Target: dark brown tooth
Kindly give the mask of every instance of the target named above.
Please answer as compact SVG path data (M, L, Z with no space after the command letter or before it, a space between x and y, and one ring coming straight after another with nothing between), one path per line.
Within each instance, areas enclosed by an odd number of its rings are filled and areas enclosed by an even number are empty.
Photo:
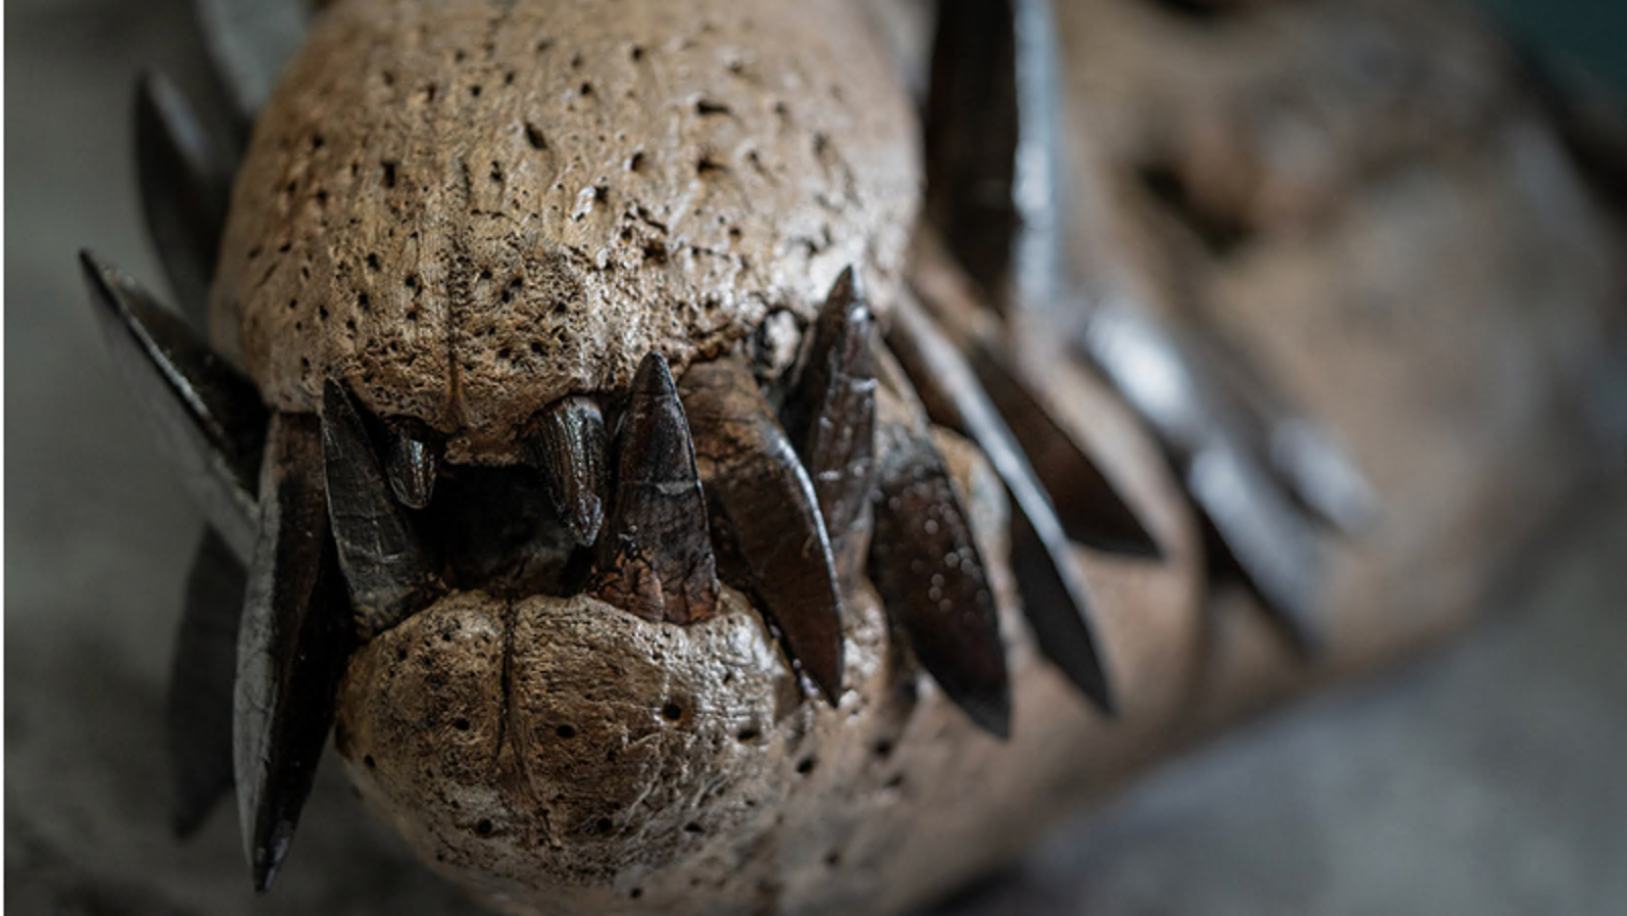
M1116 706L1089 621L1088 600L1071 547L1047 495L1022 452L967 363L916 304L906 298L898 304L888 342L917 389L933 421L966 434L982 449L1013 499L1013 535L1032 535L1013 538L1013 565L1023 597L1023 609L1039 637L1040 648L1101 711L1112 714Z
M412 521L392 496L363 420L348 390L331 378L324 385L321 433L328 509L340 563L346 581L359 637L365 641L397 624L432 600L440 589L433 566Z
M213 526L245 563L252 554L257 534L257 485L268 414L254 385L204 344L182 318L161 306L127 276L84 252L80 257L100 327L118 369L156 429L162 446L183 468L183 481Z
M816 493L841 581L846 581L860 569L870 526L868 510L875 466L875 373L872 340L875 321L850 267L840 274L814 326L808 364L781 411L786 433L800 455Z
M1032 465L1036 477L1053 501L1058 518L1068 538L1096 549L1154 559L1162 558L1161 548L1090 457L1085 454L1073 436L989 348L978 346L971 352L971 362L981 384Z
M840 601L829 540L812 484L743 359L733 356L692 365L682 378L681 393L693 431L701 476L718 522L746 567L750 588L783 635L789 651L833 706L841 696L843 641Z
M250 568L238 646L233 729L234 765L240 824L257 891L269 887L288 850L332 723L337 686L354 642L344 584L328 522L320 424L316 416L276 414L271 423L261 484L261 530Z
M932 57L930 92L925 106L923 129L927 181L925 211L928 222L940 229L951 252L992 294L1001 295L1013 260L1013 241L1022 226L1013 191L1016 178L1020 118L1014 0L946 0L938 5Z
M942 458L927 432L893 417L880 422L881 458L876 497L875 534L869 550L869 574L887 612L904 632L917 658L950 697L977 725L1002 739L1010 736L1011 687L993 594L964 509Z
M192 835L233 783L233 698L239 623L243 609L248 572L215 530L206 527L189 575L184 609L177 637L166 701L166 730L173 788L172 827L178 838Z
M637 371L620 433L614 496L603 535L599 540L599 559L593 590L600 599L649 620L692 624L714 615L718 590L704 495L698 475L690 429L665 359L654 351L644 358Z
M136 102L135 134L139 183L148 227L181 308L197 329L207 327L208 291L229 202L233 168L200 121L190 102L160 73L147 74L140 82Z
M442 438L419 421L400 418L389 418L383 422L389 439L385 456L385 470L391 490L402 505L419 510L426 508L432 500L444 446Z
M603 498L607 491L606 472L608 437L600 406L586 396L570 396L557 401L542 412L527 445L528 461L540 470L549 496L558 514L577 543L590 547L597 539L604 515Z

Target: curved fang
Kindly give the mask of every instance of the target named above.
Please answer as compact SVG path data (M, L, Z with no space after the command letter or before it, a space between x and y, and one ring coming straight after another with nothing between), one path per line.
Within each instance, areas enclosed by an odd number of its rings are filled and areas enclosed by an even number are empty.
M850 267L838 277L813 328L807 365L780 412L785 431L800 455L816 493L840 579L845 582L859 571L870 529L869 504L875 469L876 383L873 351L874 319Z
M245 564L253 554L258 520L256 494L268 413L254 385L205 345L181 317L164 308L122 272L83 252L81 261L99 323L115 364L157 431L162 447L183 467L183 482L210 522Z
M875 507L875 535L869 550L869 574L888 614L900 625L918 660L951 698L978 726L1003 739L1009 737L1012 701L1010 681L993 593L963 505L953 485L943 458L921 421L910 422L894 398L885 395L880 426L881 456Z
M592 590L600 599L649 620L688 623L702 621L715 613L718 590L704 496L698 475L689 426L665 358L653 351L643 359L635 376L620 435L614 498L599 544L599 557Z
M364 641L392 627L427 604L440 590L427 550L405 511L394 499L360 413L351 395L342 384L330 378L324 385L321 434L328 511L355 618L358 636Z
M256 890L268 889L287 853L333 721L337 686L354 643L345 591L328 522L320 425L315 416L276 414L271 423L261 485L261 531L250 569L238 643L233 730L234 766L240 822Z
M691 365L682 378L681 394L693 430L700 473L711 505L716 509L715 523L744 565L750 587L779 629L790 652L833 706L840 699L843 664L843 631L832 551L813 485L745 363L736 356Z
M184 838L197 831L218 800L233 786L233 693L239 625L245 598L247 570L213 528L206 528L191 567L166 697L166 731L173 792L171 813L173 833Z
M606 455L608 438L601 409L595 401L585 396L569 396L549 405L538 418L535 431L527 441L528 461L540 471L551 502L573 538L581 546L590 546L596 541L603 521L603 502L607 487Z
M915 382L932 420L968 435L980 446L1005 484L1014 504L1012 562L1023 596L1023 609L1039 637L1041 650L1105 713L1114 715L1115 705L1108 676L1090 625L1086 593L1065 534L1050 501L1012 435L962 357L913 301L900 300L889 342L911 380Z

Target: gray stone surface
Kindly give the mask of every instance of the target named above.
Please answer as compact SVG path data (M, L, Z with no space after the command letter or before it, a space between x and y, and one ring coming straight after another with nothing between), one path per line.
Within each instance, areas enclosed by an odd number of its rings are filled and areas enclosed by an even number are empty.
M141 232L129 147L131 86L140 67L157 63L196 86L198 49L181 1L13 0L6 18L6 463L5 776L6 903L14 913L450 913L471 909L459 893L414 864L394 837L363 814L334 767L325 769L284 877L268 899L251 896L231 812L219 812L194 842L180 846L166 832L160 701L184 573L201 525L122 393L92 326L73 253L86 245L161 289L160 273ZM1618 496L1549 544L1542 573L1508 595L1489 623L1456 646L1383 679L1324 697L1153 774L1126 795L1041 846L1018 869L949 905L947 913L1231 914L1236 913L1627 913L1627 589L1627 505Z

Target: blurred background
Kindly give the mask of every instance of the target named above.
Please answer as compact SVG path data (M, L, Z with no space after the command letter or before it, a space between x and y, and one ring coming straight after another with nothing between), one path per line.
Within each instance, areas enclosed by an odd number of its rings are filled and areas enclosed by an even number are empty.
M451 913L470 909L465 898L415 864L395 837L365 816L334 766L325 767L288 868L270 898L252 898L232 815L220 811L191 844L175 844L167 830L161 699L181 588L201 525L112 373L92 323L74 253L87 246L159 289L162 274L145 237L135 189L130 133L132 87L140 69L158 62L185 87L201 86L203 55L184 0L14 0L6 5L5 388L5 826L7 907L18 913ZM1235 913L1621 913L1627 909L1627 664L1627 507L1618 491L1554 535L1540 571L1463 641L1381 678L1321 696L1154 773L1113 803L1079 819L1014 870L948 905L950 913L1230 914ZM1627 91L1627 8L1585 0L1485 0L1495 13L1563 70Z

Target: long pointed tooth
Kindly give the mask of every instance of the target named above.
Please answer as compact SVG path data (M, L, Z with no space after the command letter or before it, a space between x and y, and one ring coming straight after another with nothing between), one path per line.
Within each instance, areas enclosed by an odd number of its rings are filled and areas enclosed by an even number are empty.
M1212 524L1230 558L1297 649L1305 655L1316 655L1322 644L1321 627L1315 612L1323 561L1316 533L1254 461L1238 448L1222 444L1201 449L1188 464L1186 474L1187 490Z
M606 470L608 436L600 407L593 399L582 396L570 396L557 401L544 410L528 443L529 461L540 470L551 501L577 543L587 547L596 541L603 519L603 498L607 491Z
M881 422L882 456L876 496L875 533L869 552L869 574L888 614L901 626L917 658L950 697L976 724L1000 738L1010 737L1011 687L993 593L964 508L952 484L943 459L927 433L893 419Z
M947 0L939 4L933 46L930 91L924 114L923 132L927 165L926 216L939 229L955 256L991 294L1001 295L1011 266L1014 239L1019 229L1019 215L1013 195L1020 135L1016 58L1017 50L1012 0Z
M594 591L600 599L647 619L686 623L702 621L715 613L718 590L704 495L698 475L690 429L665 359L652 351L640 364L622 423L614 498L600 544Z
M1321 643L1314 607L1321 576L1321 551L1315 530L1252 446L1251 428L1236 404L1215 394L1216 384L1199 376L1203 366L1214 366L1194 357L1180 337L1145 314L1120 304L1099 309L1091 318L1081 344L1086 352L1157 431L1172 455L1193 498L1251 586L1261 596L1264 610L1279 622L1303 651Z
M172 778L172 828L178 837L191 836L233 783L233 683L235 678L238 629L244 603L247 571L218 533L206 527L191 569L166 698L166 730Z
M187 317L200 329L207 325L208 291L227 214L233 171L200 121L192 105L172 83L160 73L150 73L141 80L137 92L135 128L138 174L147 224L174 291Z
M402 621L428 603L440 589L428 552L405 511L393 498L363 420L348 390L331 378L324 385L321 433L328 509L340 564L346 581L359 637L364 641Z
M301 45L309 16L306 5L295 0L194 0L194 7L220 90L231 102L245 132L270 96L285 66Z
M243 839L258 891L269 887L288 850L333 720L337 685L354 642L343 582L328 522L320 425L315 416L277 414L271 423L261 487L261 531L250 570L239 637L234 702L234 766Z
M985 347L976 347L971 356L972 365L984 389L1032 465L1036 477L1051 498L1067 538L1100 550L1155 559L1162 558L1161 548L1090 457L1081 448L1073 436L991 350Z
M704 486L750 575L751 588L783 635L790 652L833 706L842 694L843 638L840 603L830 545L814 487L746 365L738 358L728 357L692 365L682 378L681 393L692 428Z
M430 504L437 479L444 445L441 437L418 421L392 418L384 421L389 440L385 456L385 469L392 492L401 504L414 509L424 509Z
M116 366L157 430L164 449L183 466L183 481L211 523L246 563L254 550L257 522L256 492L268 414L254 386L203 343L180 317L159 305L129 277L84 252L81 260L99 323Z
M1115 703L1089 621L1088 600L1069 543L1049 499L1008 428L982 390L969 365L912 301L900 301L888 340L935 422L965 433L983 450L1013 499L1013 532L1033 535L1013 538L1013 566L1024 597L1023 610L1039 635L1041 648L1104 713L1113 714Z
M844 580L858 570L869 530L868 509L875 465L876 383L872 340L875 321L850 267L840 274L814 326L808 364L780 414L788 437L796 447L814 487L840 577Z

